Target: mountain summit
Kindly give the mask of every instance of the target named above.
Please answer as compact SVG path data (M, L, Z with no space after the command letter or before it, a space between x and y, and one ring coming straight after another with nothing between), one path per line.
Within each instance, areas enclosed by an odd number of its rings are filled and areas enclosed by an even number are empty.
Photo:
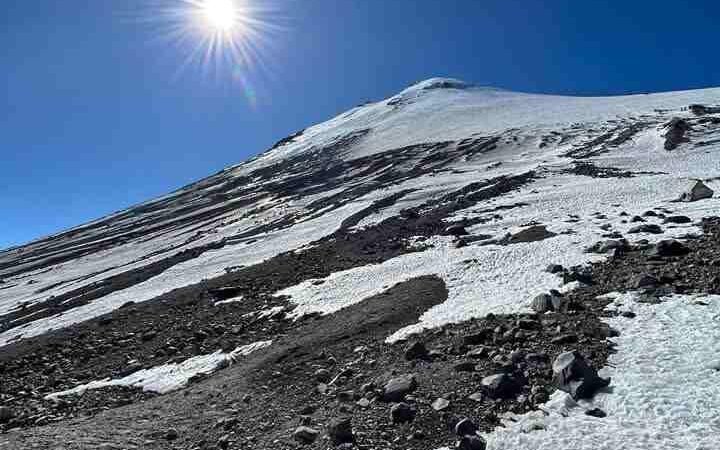
M653 447L713 448L717 421L717 316L720 312L720 221L717 217L720 157L720 89L610 97L575 97L519 93L476 86L450 78L431 78L384 100L360 106L285 138L260 155L162 197L23 246L0 252L0 432L0 443L7 448L144 448L415 448L645 448Z

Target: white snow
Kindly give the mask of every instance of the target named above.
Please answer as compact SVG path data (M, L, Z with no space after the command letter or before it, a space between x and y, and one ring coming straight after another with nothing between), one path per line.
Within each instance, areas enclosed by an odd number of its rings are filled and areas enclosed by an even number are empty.
M621 333L613 341L617 343L618 353L611 355L602 376L612 376L611 391L597 394L592 401L575 406L565 393L556 393L544 409L548 414L538 411L504 421L506 426L486 435L489 450L539 450L543 449L612 450L686 449L707 450L719 448L717 438L720 433L720 388L720 329L717 325L720 314L720 296L676 296L668 298L661 304L638 303L634 295L619 295L610 309L633 310L637 315L633 320L617 316L606 321ZM596 418L585 415L584 410L597 406L607 413L606 418Z
M237 361L240 357L248 355L253 352L271 345L272 341L259 341L238 347L230 353L225 353L219 350L211 354L192 357L180 363L171 363L137 371L125 377L118 379L104 379L77 386L71 389L46 395L44 399L51 400L70 395L81 395L88 390L114 386L123 386L141 388L145 391L150 391L164 394L184 387L190 378L199 374L209 375L217 370Z

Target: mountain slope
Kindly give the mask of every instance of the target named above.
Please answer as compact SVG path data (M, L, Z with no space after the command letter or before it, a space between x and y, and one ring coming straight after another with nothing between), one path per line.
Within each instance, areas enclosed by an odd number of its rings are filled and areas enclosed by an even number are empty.
M215 413L201 419L182 414L209 400L191 386L215 392L230 381L244 385L229 396L239 401L243 392L262 395L241 380L275 372L270 368L298 357L296 385L301 386L321 364L302 355L324 348L338 360L356 344L368 348L368 359L450 380L441 363L406 367L396 342L415 335L431 343L439 326L451 335L470 332L465 327L504 326L529 313L534 296L557 288L585 308L550 315L560 335L577 325L587 337L543 348L550 356L577 347L598 367L605 366L611 347L600 333L608 299L593 300L614 290L636 292L628 275L646 270L637 265L618 273L616 257L585 250L599 240L627 238L632 244L621 243L625 252L642 260L653 242L674 237L686 239L710 229L699 221L717 213L717 196L692 202L672 202L699 178L717 191L720 164L720 112L691 105L720 105L720 89L631 96L583 98L524 94L473 86L454 79L425 80L384 101L364 105L286 138L259 156L162 197L77 228L0 253L0 359L2 363L0 400L13 411L2 429L21 428L6 442L50 444L64 434L67 421L82 414L90 415L74 433L79 449L106 442L168 449L175 441L115 429L112 417L145 417L151 408L162 408L171 419L146 418L149 428L185 426L181 444L191 449L215 426L206 424ZM411 448L436 448L453 440L448 427L430 432L449 412L476 415L488 432L504 412L534 410L547 399L531 397L531 389L551 389L549 374L538 368L536 376L524 376L527 405L516 399L479 410L471 403L454 406L435 419L418 418L418 431L378 424L372 413L387 414L379 403L370 409L356 433L359 444L404 448L399 440L417 431L432 436L414 443ZM666 333L650 322L653 314L685 314L686 293L716 294L714 267L696 278L678 269L678 260L659 260L677 272L674 279L661 279L657 298L671 299L661 307L637 305L649 333ZM264 411L271 426L262 436L229 427L228 444L270 448L270 441L292 446L292 421L285 422L277 404ZM556 441L549 430L527 439L512 426L486 436L491 446L580 447L583 440ZM621 392L605 394L600 401L620 404L615 422L633 418L637 430L682 417L671 413L640 419ZM331 384L310 423L345 414L363 416L356 408L328 403L341 389ZM546 345L553 336L549 329L518 341L494 343L494 353ZM694 434L658 434L653 441L701 447L704 437ZM263 412L229 402L242 424ZM389 377L382 371L365 369L347 384ZM635 353L623 356L624 324L611 321L621 331L619 360L631 365ZM285 406L300 410L309 400L295 391ZM705 332L684 345L708 346L709 333ZM491 357L477 373L487 375L499 370ZM720 427L709 413L692 426ZM570 417L545 424L565 430L574 423ZM550 262L566 268L562 278L545 270ZM680 409L706 406L682 403L673 392L668 399ZM96 416L99 408L136 402ZM629 336L643 336L642 325L626 330ZM182 411L172 409L180 395L186 397ZM623 305L634 305L638 299L627 293ZM103 423L102 439L94 440L98 423ZM710 405L720 394L713 391L705 396ZM58 421L41 432L33 426ZM662 339L650 342L662 353ZM633 385L619 374L620 386ZM654 387L632 378L635 386ZM383 443L370 441L384 432Z

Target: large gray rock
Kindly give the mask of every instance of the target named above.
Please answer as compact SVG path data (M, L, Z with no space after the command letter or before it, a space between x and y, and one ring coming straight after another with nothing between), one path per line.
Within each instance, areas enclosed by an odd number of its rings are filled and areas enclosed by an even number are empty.
M709 198L713 197L714 191L707 186L700 180L696 180L690 185L686 191L682 193L678 200L684 202L691 202Z
M407 423L413 421L415 417L416 413L414 409L405 403L401 402L396 404L392 406L390 411L393 424L398 424Z
M553 364L553 380L556 387L560 390L569 393L575 400L592 398L598 390L608 386L611 380L599 377L596 371L588 365L586 361L580 353L576 351L571 351L560 354L555 360Z
M563 296L557 291L553 290L549 293L540 294L534 298L531 304L531 308L536 312L540 314L552 311L562 311L565 302Z
M415 376L412 374L407 374L392 379L385 384L383 391L382 399L387 402L401 402L405 397L405 396L413 391L417 388L417 382Z
M481 380L481 386L488 396L495 399L502 398L512 398L520 391L520 385L506 373L499 374L488 376Z
M309 444L314 442L317 438L320 432L307 426L301 426L296 428L293 434L293 438L297 441L305 444Z

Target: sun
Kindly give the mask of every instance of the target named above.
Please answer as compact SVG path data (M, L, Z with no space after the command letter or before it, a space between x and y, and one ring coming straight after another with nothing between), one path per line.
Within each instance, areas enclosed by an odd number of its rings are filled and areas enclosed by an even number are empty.
M132 13L138 21L152 28L153 41L171 45L173 51L163 53L178 65L173 79L189 71L197 73L220 82L230 81L234 87L239 85L244 95L253 103L258 94L257 85L274 76L276 65L271 60L279 44L288 33L288 18L280 0L144 0L148 5Z
M225 33L230 31L239 24L239 17L240 11L237 4L232 0L204 0L199 6L205 21L212 29Z

